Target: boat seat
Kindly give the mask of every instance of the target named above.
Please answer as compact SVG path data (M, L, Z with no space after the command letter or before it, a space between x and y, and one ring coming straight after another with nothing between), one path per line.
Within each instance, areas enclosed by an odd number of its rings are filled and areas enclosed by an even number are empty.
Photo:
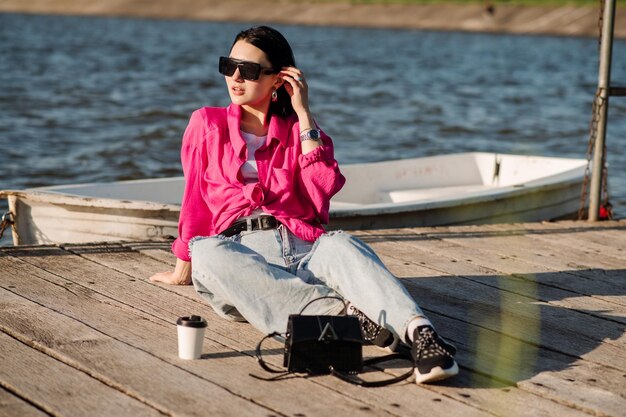
M422 200L439 199L447 197L457 197L461 195L466 195L472 193L478 193L485 190L494 188L494 186L479 184L468 184L470 185L436 187L428 188L419 188L403 190L399 190L385 191L381 192L379 196L382 202L389 202L398 203Z

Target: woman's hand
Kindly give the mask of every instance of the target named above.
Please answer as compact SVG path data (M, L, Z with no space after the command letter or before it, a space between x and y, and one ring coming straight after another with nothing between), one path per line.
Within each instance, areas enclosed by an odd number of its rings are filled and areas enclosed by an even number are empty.
M285 81L284 85L285 89L290 97L292 106L296 114L301 118L305 116L309 113L308 92L308 86L301 70L294 67L285 67L280 73L280 77Z
M157 273L151 276L149 280L153 282L161 282L170 285L189 285L192 283L191 274L191 263L178 259L177 260L176 266L174 271L169 271Z
M287 67L282 70L280 74L285 83L283 84L291 99L292 106L298 117L299 123L300 133L315 128L315 123L309 109L308 98L308 87L301 70L294 67ZM303 154L307 154L318 147L322 145L321 141L313 141L307 140L301 143Z
M180 277L176 275L175 271L168 271L164 272L156 273L148 279L153 282L159 282L164 283L170 285L187 285L191 284L191 279L183 278L185 277Z

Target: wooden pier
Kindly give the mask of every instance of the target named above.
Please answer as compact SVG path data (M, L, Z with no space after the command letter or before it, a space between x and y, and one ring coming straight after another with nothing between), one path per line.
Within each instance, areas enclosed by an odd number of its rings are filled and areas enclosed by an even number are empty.
M567 222L380 230L354 233L370 244L423 307L440 332L458 346L459 376L430 386L408 382L383 388L359 388L329 376L264 382L248 374L265 375L254 359L254 348L263 335L246 323L234 323L218 318L190 286L180 287L150 283L147 277L174 265L168 242L114 243L0 248L0 416L352 416L505 416L625 416L626 408L626 220L599 223ZM176 318L194 313L209 319L201 360L185 361L177 358ZM265 353L269 362L281 364L280 343L269 341ZM400 363L385 371L396 375L404 371ZM372 369L364 378L380 379L382 372ZM384 353L376 348L366 347L366 357Z

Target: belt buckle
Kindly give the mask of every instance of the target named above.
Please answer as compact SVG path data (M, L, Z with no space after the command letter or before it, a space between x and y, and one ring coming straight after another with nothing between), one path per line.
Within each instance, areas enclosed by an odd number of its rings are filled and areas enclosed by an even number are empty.
M247 220L246 218L246 230L249 231L253 231L254 229L252 219L248 218Z

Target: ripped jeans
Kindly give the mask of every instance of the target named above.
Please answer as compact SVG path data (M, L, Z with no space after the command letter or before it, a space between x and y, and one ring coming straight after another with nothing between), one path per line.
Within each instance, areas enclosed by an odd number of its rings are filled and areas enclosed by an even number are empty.
M395 276L391 274L371 248L359 239L343 232L333 232L322 235L314 242L302 241L281 224L277 229L245 232L229 238L221 236L193 239L190 243L190 252L192 259L192 279L196 290L213 308L222 317L239 321L246 320L263 333L285 332L289 315L299 313L304 306L315 298L326 296L337 296L349 301L369 318L386 328L403 340L408 324L413 318L424 315L413 298ZM343 304L335 299L324 299L312 303L303 313L314 315L336 315L343 309Z

